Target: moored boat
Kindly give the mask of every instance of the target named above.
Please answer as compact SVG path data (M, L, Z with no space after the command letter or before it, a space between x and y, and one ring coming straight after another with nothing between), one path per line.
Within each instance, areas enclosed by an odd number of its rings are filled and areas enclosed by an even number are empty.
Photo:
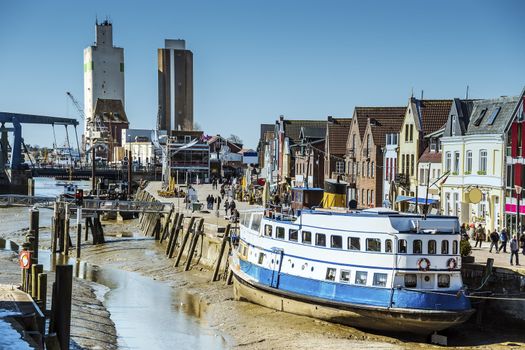
M234 275L234 291L237 299L243 299L275 309L364 328L425 334L445 329L466 321L474 311L464 291L460 270L461 265L459 224L457 217L408 215L381 208L360 211L304 210L292 215L260 210L243 213L240 226L240 242L231 259L231 264Z

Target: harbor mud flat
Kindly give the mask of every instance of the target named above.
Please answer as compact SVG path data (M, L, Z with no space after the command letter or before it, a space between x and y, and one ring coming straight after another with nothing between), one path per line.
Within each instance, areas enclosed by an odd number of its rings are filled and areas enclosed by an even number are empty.
M315 349L367 348L388 349L425 349L432 347L422 337L376 334L327 322L277 311L249 303L233 300L233 289L222 281L211 283L211 270L194 264L189 272L184 272L164 256L165 245L161 245L153 239L140 235L136 219L122 223L105 222L106 243L95 247L88 242L82 244L82 261L95 267L97 278L102 284L107 283L110 290L127 289L126 298L118 300L118 305L107 305L111 300L110 292L106 294L104 305L95 298L85 304L101 305L107 316L100 319L102 324L114 321L119 338L108 336L106 348L115 348L117 343L122 347L137 348L147 348L147 342L136 338L148 339L151 335L144 329L138 329L129 337L129 330L141 326L122 319L134 308L149 322L154 322L154 315L148 314L147 309L168 309L174 315L155 324L154 340L162 344L171 344L180 348L207 348L211 349L232 348L255 349L288 348ZM508 332L501 329L480 329L471 322L448 331L450 345L460 348L501 349L511 346L525 346L525 338L517 332ZM20 241L25 234L23 227L13 227L0 233L3 237ZM41 248L49 247L49 230L45 228L46 220L41 218ZM21 217L27 217L27 208L3 209L2 214L12 217L19 211ZM9 259L14 266L12 278L14 284L20 277L15 258L12 254ZM111 326L104 326L105 331L111 334ZM75 279L76 285L88 282ZM122 278L114 277L125 270ZM114 310L110 316L107 307ZM93 294L95 289L91 287L88 291ZM80 348L95 348L87 345Z

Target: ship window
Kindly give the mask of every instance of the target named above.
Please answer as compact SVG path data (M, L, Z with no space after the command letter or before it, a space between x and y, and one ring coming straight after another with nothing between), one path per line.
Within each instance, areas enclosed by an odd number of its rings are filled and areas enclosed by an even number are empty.
M400 239L398 242L398 253L407 253L407 241L403 239Z
M263 264L264 260L264 259L266 255L266 254L261 252L259 253L258 264Z
M417 285L417 278L416 274L406 274L404 277L404 283L405 287L410 288L415 288Z
M285 231L284 227L276 227L276 238L279 239L285 239Z
M367 272L365 271L356 271L355 284L366 285L367 281Z
M446 274L438 274L438 287L441 288L448 288L450 285L450 275Z
M458 241L456 240L454 240L452 244L452 254L458 254Z
M383 287L386 286L387 280L387 274L383 273L374 273L373 284L375 286L379 286Z
M349 237L348 240L348 249L351 250L360 250L360 238L358 237Z
M449 241L447 240L443 240L441 243L441 254L449 254Z
M341 282L349 283L350 282L350 278L351 272L348 270L341 270L340 279Z
M251 228L253 230L259 232L259 230L262 218L262 214L254 214L252 215Z
M272 235L272 226L267 224L266 226L265 224L265 228L264 235L267 236L271 237Z
M241 225L246 227L250 227L249 226L251 215L251 213L243 213L241 216Z
M342 237L337 235L332 235L331 238L331 248L335 248L342 249Z
M336 273L336 269L334 268L327 268L326 276L325 279L330 281L334 281L335 279Z
M385 242L385 253L391 253L392 251L392 240L390 239L386 239Z
M298 240L298 230L292 229L290 229L289 232L289 240L291 241L293 241L297 242Z
M376 238L367 238L366 241L366 250L369 251L376 251L380 252L381 250L381 240Z
M420 240L414 240L413 243L413 254L422 254L422 241Z
M326 235L324 234L316 233L315 245L320 246L326 246Z
M436 241L434 240L429 240L428 243L428 254L436 254Z
M311 232L307 231L302 231L302 243L309 244L313 243L312 242L312 237Z

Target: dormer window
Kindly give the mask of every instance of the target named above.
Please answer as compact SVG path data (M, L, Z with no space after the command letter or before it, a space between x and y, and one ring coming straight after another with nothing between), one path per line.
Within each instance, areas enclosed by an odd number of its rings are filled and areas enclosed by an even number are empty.
M430 141L430 151L432 152L436 152L437 148L437 146L436 139L432 138Z
M483 109L480 113L478 117L474 122L474 124L475 126L479 126L481 123L487 111L486 107L485 109Z

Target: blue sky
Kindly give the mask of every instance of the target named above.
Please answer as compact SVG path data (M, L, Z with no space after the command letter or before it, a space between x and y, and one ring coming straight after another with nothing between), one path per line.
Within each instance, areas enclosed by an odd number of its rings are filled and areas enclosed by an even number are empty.
M83 49L95 40L95 18L110 18L114 27L114 44L125 49L126 112L133 128L155 128L157 108L157 48L163 47L165 38L185 39L187 48L194 53L194 119L208 134L239 135L247 147L255 147L259 138L259 123L273 123L281 114L292 119L324 119L328 116L351 116L354 106L404 106L412 91L418 97L423 89L425 98L443 98L464 97L466 86L470 86L470 97L485 98L519 94L525 85L525 1L400 0L368 1L284 1L229 1L11 1L1 0L0 5L0 111L78 117L78 113L64 93L69 90L83 103ZM52 145L52 127L24 127L26 144ZM63 133L58 133L59 142L63 142Z

